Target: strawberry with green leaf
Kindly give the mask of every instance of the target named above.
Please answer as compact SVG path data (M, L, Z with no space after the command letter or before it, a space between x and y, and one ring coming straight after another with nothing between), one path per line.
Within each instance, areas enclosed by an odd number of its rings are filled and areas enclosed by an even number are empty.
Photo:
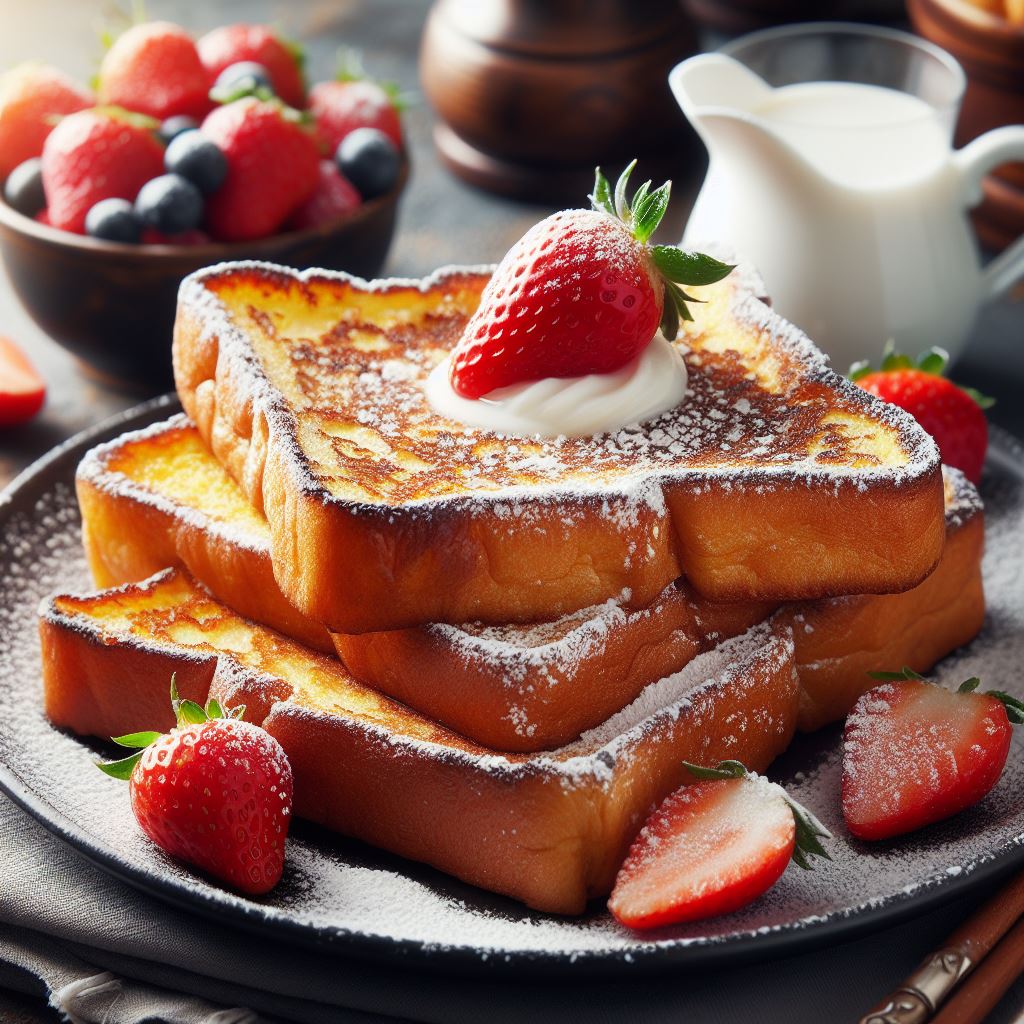
M973 389L959 387L943 375L949 358L944 350L933 346L915 362L910 357L887 349L880 370L873 371L867 362L856 363L850 369L850 379L872 394L909 412L934 439L939 448L943 463L959 469L975 484L979 483L988 443L988 425L983 411L995 403Z
M308 108L315 121L318 140L324 155L333 157L342 140L356 129L364 127L377 129L385 134L400 152L403 147L401 115L405 103L396 85L370 79L363 68L359 54L352 50L343 50L339 56L339 70L335 80L316 83L309 91Z
M212 107L208 97L209 79L192 37L181 27L164 20L134 24L114 40L102 61L97 80L100 103L118 106L147 115L161 121L176 116L201 117Z
M283 38L268 25L237 23L219 27L203 35L197 42L198 55L212 84L225 69L239 63L252 62L263 66L270 78L274 93L286 104L297 109L305 105L306 92L304 71L305 57L300 46Z
M1024 724L1024 702L1001 691L977 692L980 681L974 676L953 692L904 667L900 672L874 672L868 674L883 684L862 695L847 719L844 737L842 804L847 826L853 835L863 840L881 840L909 832L952 815L980 801L999 780L1008 756L1013 724Z
M830 858L820 840L831 835L812 813L788 796L783 788L746 769L740 762L729 760L713 768L685 764L698 781L675 791L653 812L633 844L617 878L608 906L618 921L632 928L650 928L722 915L752 902L775 884L792 861L804 869L811 869L810 857Z
M84 233L86 217L90 209L104 199L117 198L132 202L144 184L164 172L164 149L156 135L158 123L149 117L116 107L97 107L73 113L61 119L47 138L43 150L41 169L48 210L49 224L62 230Z
M132 809L144 833L166 853L200 869L241 892L254 895L266 893L276 885L283 873L285 842L291 818L293 787L291 767L280 744L261 728L242 720L244 705L225 710L214 698L205 707L179 696L172 675L171 700L177 724L168 734L147 731L114 737L114 742L135 752L120 760L98 763L99 768L112 777L129 781Z
M455 392L473 400L501 387L544 378L565 378L614 372L639 357L660 329L668 340L676 338L680 319L692 319L687 303L698 301L679 285L706 285L721 280L734 268L709 256L649 242L669 204L671 182L654 189L648 180L628 199L626 194L634 160L621 175L614 190L598 168L591 209L558 212L537 224L513 246L494 272L452 356L450 381Z

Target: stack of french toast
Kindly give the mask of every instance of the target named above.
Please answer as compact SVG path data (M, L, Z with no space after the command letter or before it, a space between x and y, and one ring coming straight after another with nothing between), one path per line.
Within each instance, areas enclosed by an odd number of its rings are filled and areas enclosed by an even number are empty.
M693 292L703 303L674 343L686 350L687 400L657 418L591 437L511 437L447 419L426 400L425 380L456 345L489 280L486 270L448 269L422 281L362 282L339 274L227 263L192 275L181 287L174 342L175 374L184 413L96 448L83 459L77 481L87 556L99 591L49 598L41 613L46 712L56 725L100 738L173 721L166 697L172 671L182 698L238 705L282 744L294 772L296 814L546 911L574 914L609 891L626 852L653 806L689 779L684 765L735 759L762 772L795 735L841 719L873 683L866 672L904 664L921 672L978 632L983 619L981 505L974 487L956 470L943 470L935 445L913 419L840 378L806 338L769 309L755 274L744 268Z

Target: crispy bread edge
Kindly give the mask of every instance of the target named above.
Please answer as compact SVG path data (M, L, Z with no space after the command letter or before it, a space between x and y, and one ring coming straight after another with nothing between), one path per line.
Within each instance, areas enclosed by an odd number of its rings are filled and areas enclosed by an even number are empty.
M804 334L783 320L758 298L759 279L741 274L734 315L792 352L807 366L809 375L893 426L912 462L900 472L843 475L823 468L800 472L770 471L771 488L750 471L686 472L686 480L649 476L630 494L614 488L589 497L552 491L522 498L528 514L500 527L500 542L495 541L497 495L422 502L392 508L340 501L317 482L296 442L297 423L207 283L217 276L247 274L267 285L283 282L342 284L387 292L413 288L423 291L484 270L448 267L421 281L391 280L370 285L347 275L316 270L297 272L263 263L218 264L182 281L174 334L175 377L182 402L217 457L271 522L275 573L284 592L298 609L336 631L354 633L442 621L537 621L600 602L628 589L635 607L648 605L671 580L685 571L697 589L717 600L818 598L843 593L893 592L912 588L937 565L943 542L940 464L936 446L911 417L887 407L834 372ZM346 551L345 572L333 571L323 552ZM626 516L630 527L607 525L617 514ZM558 543L537 546L542 533ZM794 532L792 523L814 524ZM705 515L709 505L724 514Z

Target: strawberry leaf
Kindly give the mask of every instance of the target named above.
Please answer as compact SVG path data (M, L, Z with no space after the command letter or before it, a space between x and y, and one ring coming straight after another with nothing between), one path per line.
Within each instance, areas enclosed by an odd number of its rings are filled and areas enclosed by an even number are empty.
M866 360L859 360L851 364L847 376L853 383L873 372L870 361Z
M796 831L796 840L792 860L804 870L814 870L809 858L815 856L831 860L831 856L819 840L832 838L832 834L817 818L811 811L790 797L782 790L784 797L794 816Z
M713 768L705 766L700 766L686 761L682 762L684 767L699 780L704 781L747 777L749 773L745 766L740 762L735 760L726 760L719 763L717 767Z
M636 191L630 204L634 214L634 221L636 218L636 212L641 203L645 200L650 193L652 184L651 180L646 180Z
M648 183L641 187L633 201L634 238L644 245L659 225L667 209L670 200L671 182L666 182L653 192L647 193Z
M669 285L665 285L663 311L660 323L660 329L664 337L670 341L677 337L679 328L679 315L678 306L674 295Z
M926 352L921 354L918 359L917 368L924 372L939 376L942 376L949 361L949 355L947 351L934 345Z
M161 737L161 733L153 731L142 731L111 738L114 743L128 748L137 749L147 747Z
M176 684L176 673L172 673L170 684L170 695L172 711L177 721L179 715L180 698Z
M115 105L102 105L93 108L93 113L110 119L145 131L156 132L161 124L158 120L150 116Z
M205 712L208 718L212 719L217 718L224 718L225 714L221 705L217 699L210 697L206 705Z
M181 727L188 724L201 724L209 719L203 707L191 700L185 699L180 701L178 711L178 726Z
M620 176L616 184L614 194L614 205L617 217L624 222L628 222L631 216L631 209L627 199L627 191L629 178L637 163L636 158L629 163Z
M915 368L913 361L906 355L890 351L883 359L881 366L882 371L887 372L902 369L911 369Z
M615 210L611 185L599 166L595 170L595 184L590 198L593 209L615 217Z
M697 286L712 284L724 279L735 267L702 253L686 251L674 246L657 245L652 247L651 254L656 266L663 276L670 281L682 284Z
M99 762L95 765L107 775L120 780L128 780L131 776L133 769L142 756L143 751L139 750L123 759L105 762Z
M209 92L209 99L221 105L225 105L247 97L254 97L265 102L272 102L276 97L273 91L265 85L261 84L252 76L244 76L234 83L230 85L212 88Z
M236 706L229 710L228 717L233 719L240 720L242 719L246 710L246 705L242 704Z
M957 693L970 693L976 690L980 684L980 679L977 677L971 677L963 682L959 687Z
M973 399L980 408L987 410L996 404L996 399L985 395L976 389L971 387L962 387L961 389Z

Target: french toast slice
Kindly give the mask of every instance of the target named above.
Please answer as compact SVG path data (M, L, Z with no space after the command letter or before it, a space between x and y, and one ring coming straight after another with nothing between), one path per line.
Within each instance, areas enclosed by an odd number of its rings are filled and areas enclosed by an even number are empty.
M264 624L315 649L333 654L334 648L329 632L297 611L283 596L273 574L269 548L270 536L266 519L252 508L230 477L219 466L188 419L179 415L90 450L79 465L76 477L76 490L83 521L83 542L93 579L100 588L140 581L168 567L183 566L238 614Z
M653 805L688 779L682 762L711 763L733 757L761 771L787 746L794 730L798 697L789 631L766 623L693 660L683 671L649 686L634 703L567 747L533 755L498 753L473 743L354 680L338 660L313 651L227 610L182 572L167 569L146 581L88 595L59 594L43 602L40 616L46 713L57 726L102 736L172 724L167 693L170 671L176 671L180 693L200 702L213 695L226 705L246 704L246 719L259 723L284 746L295 775L295 814L551 912L581 913L588 898L607 894L629 844Z
M353 675L475 741L508 751L537 751L568 743L634 699L644 686L678 670L699 653L767 618L778 607L772 602L714 603L700 597L683 581L675 581L647 609L629 610L614 601L543 624L502 626L436 624L389 632L334 636L334 644ZM307 620L295 629L296 614L281 594L270 571L269 528L209 452L186 417L178 416L91 450L79 468L77 484L86 548L97 585L107 586L140 580L166 566L184 567L227 606L311 645L331 650L326 631ZM983 521L978 494L958 470L945 470L946 542L939 566L921 585L901 594L829 599L793 605L778 612L793 626L802 692L799 726L810 730L842 717L871 682L867 670L907 664L920 672L976 634L985 612L980 573Z
M936 446L913 419L837 376L807 338L756 298L763 290L754 275L735 271L721 283L695 290L704 303L677 342L688 349L689 393L680 406L647 423L588 438L529 439L504 437L447 420L430 408L422 386L429 371L453 349L489 278L486 270L450 268L421 281L364 282L342 274L240 262L206 268L182 282L174 333L175 378L181 402L215 455L269 522L274 573L289 601L310 618L342 633L383 631L430 623L544 621L624 595L630 608L645 607L683 573L700 593L713 600L781 600L906 590L920 582L937 564L944 538L940 465Z

